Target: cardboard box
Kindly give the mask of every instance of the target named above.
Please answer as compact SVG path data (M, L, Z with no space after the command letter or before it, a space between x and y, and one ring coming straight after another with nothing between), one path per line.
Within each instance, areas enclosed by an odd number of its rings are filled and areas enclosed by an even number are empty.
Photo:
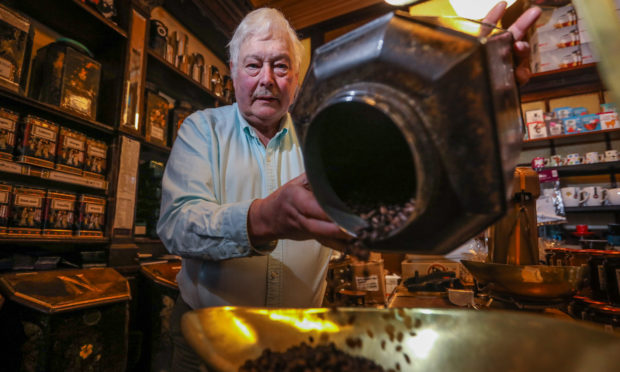
M544 121L540 121L536 122L532 122L527 124L527 127L529 138L530 139L546 138L548 135L546 126Z
M544 110L540 109L536 109L538 110L530 110L525 112L526 122L526 123L539 122L544 120Z
M603 113L599 114L600 123L601 129L605 130L607 129L611 129L620 128L620 124L618 120L617 113L615 112L605 112L607 113Z
M546 8L542 8L542 12L535 24L535 28L537 32L548 31L559 28L575 25L577 22L577 14L572 4L556 8L550 7Z
M386 290L383 260L377 260L379 261L356 262L352 263L353 273L353 286L355 290L367 292L365 299L366 304L385 304Z
M556 49L575 46L580 44L579 31L577 24L573 26L550 30L551 31L538 31L531 36L530 43L533 54L552 51Z
M580 46L573 46L571 47L563 48L552 50L552 51L536 53L532 55L532 63L531 67L533 72L537 73L572 67L576 67L582 64L581 50Z

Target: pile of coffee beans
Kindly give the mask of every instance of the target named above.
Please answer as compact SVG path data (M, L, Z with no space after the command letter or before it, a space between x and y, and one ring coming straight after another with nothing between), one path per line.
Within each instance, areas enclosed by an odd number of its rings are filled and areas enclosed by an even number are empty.
M240 367L239 372L265 372L269 371L286 372L313 372L317 371L326 372L381 372L385 370L371 360L362 357L358 357L347 354L340 350L332 343L328 345L321 345L313 347L303 343L301 345L292 347L284 352L273 352L269 349L265 349L260 357L254 360L248 360Z
M368 248L372 242L388 237L389 233L405 224L415 209L415 200L412 198L403 204L395 204L389 205L383 204L375 207L361 206L352 207L353 212L359 215L367 222L367 226L357 232L357 236L351 243L345 253L364 261L368 259L370 252Z

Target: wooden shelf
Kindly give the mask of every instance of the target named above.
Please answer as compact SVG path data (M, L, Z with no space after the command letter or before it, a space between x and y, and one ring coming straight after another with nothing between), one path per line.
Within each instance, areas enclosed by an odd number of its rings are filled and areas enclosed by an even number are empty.
M148 52L147 71L147 81L151 81L161 88L162 92L176 99L188 101L194 106L200 108L204 108L214 106L216 100L223 104L230 104L222 97L218 97L204 86L179 70L173 65L161 57L149 48Z
M603 84L598 73L596 64L587 64L582 66L534 74L525 85L520 88L521 102L528 102L545 99L567 96L596 91L604 89Z
M79 244L106 244L110 242L110 239L106 237L101 238L91 237L80 237L76 236L66 237L32 236L24 237L17 237L2 235L0 238L0 244L24 244L31 243L64 244L68 245Z
M80 131L88 135L100 137L101 133L110 136L114 133L114 128L105 124L90 119L64 110L58 106L53 105L36 100L0 86L0 96L9 100L10 102L3 101L2 106L13 110L21 114L32 114L57 123L67 127L67 121L80 126L71 125L72 129Z
M104 179L80 176L51 169L40 168L35 166L18 163L10 161L0 160L0 174L5 173L4 180L6 180L8 174L19 175L19 178L24 177L29 177L32 179L46 180L42 185L47 185L51 181L63 184L69 184L77 186L81 188L85 188L89 191L95 190L106 191L109 183Z
M568 213L576 213L599 212L620 212L620 205L603 205L605 206L600 206L592 207L588 206L580 207L565 207L565 212Z
M584 164L564 166L554 167L546 167L542 170L551 169L557 169L559 176L566 176L587 175L602 174L615 173L620 171L620 161L615 161L613 162L602 162L591 164Z
M606 130L602 130L568 135L562 135L530 140L523 140L522 149L542 148L549 147L553 145L557 146L584 143L605 141L608 139L613 140L620 139L620 129L610 129Z
M9 6L44 24L64 36L77 40L91 49L95 53L96 48L104 48L119 39L127 39L127 32L118 25L102 16L94 9L78 0L9 0Z

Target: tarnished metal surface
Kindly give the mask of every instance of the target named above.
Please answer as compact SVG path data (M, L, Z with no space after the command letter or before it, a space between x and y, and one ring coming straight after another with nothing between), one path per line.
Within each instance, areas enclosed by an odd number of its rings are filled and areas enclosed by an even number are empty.
M219 307L192 311L183 316L182 323L183 333L190 344L204 360L211 371L236 371L247 359L256 359L266 347L274 351L284 351L303 342L314 345L332 342L340 349L350 354L370 358L385 368L400 371L524 371L616 371L620 363L620 338L586 324L525 313L501 311L448 310L440 309L370 309L366 308L314 309L275 309L228 307Z
M122 275L112 268L94 268L90 269L76 269L30 272L26 273L7 273L0 276L0 285L3 291L11 300L46 313L53 313L85 308L110 303L130 300L130 294L129 283Z
M146 276L152 280L157 283L165 286L172 289L178 289L178 285L176 281L176 277L179 272L181 268L181 261L174 261L172 262L146 264L141 265L141 272Z
M481 284L487 286L488 290L500 294L516 296L522 299L556 299L572 297L583 286L583 282L587 274L587 268L583 266L557 266L535 265L518 265L478 262L462 260L463 264L476 280Z
M366 222L352 211L356 201L397 204L415 198L416 210L406 223L385 237L374 242L370 248L377 251L445 253L472 237L500 217L505 210L521 142L519 104L511 54L512 35L507 31L459 18L416 17L397 12L380 18L317 49L312 63L291 113L302 146L308 178L317 199L328 215L345 230L355 234Z

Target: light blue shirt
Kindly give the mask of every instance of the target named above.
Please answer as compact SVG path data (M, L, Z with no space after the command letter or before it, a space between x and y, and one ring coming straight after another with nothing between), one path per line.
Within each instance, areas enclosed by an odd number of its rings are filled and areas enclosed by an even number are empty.
M193 308L231 305L244 306L293 307L317 307L321 304L325 287L325 276L331 251L314 240L303 241L279 240L273 250L251 246L247 230L247 212L253 200L265 197L290 180L304 172L302 153L289 115L283 118L280 130L265 147L260 141L254 130L242 116L236 104L195 112L186 119L180 128L165 169L160 216L157 231L167 250L184 258L177 280L183 299Z

